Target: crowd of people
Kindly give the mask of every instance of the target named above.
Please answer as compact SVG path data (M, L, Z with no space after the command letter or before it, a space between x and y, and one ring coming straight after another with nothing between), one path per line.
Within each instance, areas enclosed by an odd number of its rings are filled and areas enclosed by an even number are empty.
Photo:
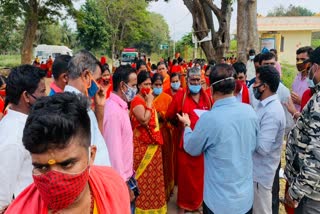
M233 57L220 59L219 63L197 59L187 62L180 57L160 61L154 65L146 58L137 60L131 65L117 65L112 70L104 59L99 61L90 52L83 50L72 57L64 55L56 57L52 64L52 81L50 85L50 92L46 92L45 79L47 72L34 65L22 65L12 69L8 77L0 77L0 106L1 110L0 133L0 213L104 213L117 214L138 213L166 213L176 185L178 213L231 214L279 214L279 202L283 202L288 214L314 214L320 211L320 116L320 48L301 47L296 51L297 73L291 91L281 82L282 73L276 50L263 49L260 54L250 49L246 64ZM287 182L285 199L279 199L279 176L282 147L286 138L286 162L284 173Z

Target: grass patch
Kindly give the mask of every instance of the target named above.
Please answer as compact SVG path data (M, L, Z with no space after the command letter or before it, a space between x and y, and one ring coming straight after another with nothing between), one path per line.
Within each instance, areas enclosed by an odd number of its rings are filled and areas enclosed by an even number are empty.
M19 55L0 55L0 68L2 68L9 67L9 68L17 66L21 64L21 56Z
M286 64L282 63L281 65L282 71L282 81L285 86L290 90L291 90L292 86L292 84L297 74L297 70L295 66L293 65Z
M312 39L311 44L311 45L314 49L318 47L320 47L320 39Z

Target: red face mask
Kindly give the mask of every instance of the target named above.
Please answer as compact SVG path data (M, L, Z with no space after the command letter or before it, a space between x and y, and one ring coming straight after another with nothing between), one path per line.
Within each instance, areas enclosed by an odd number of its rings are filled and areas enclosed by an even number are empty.
M40 194L42 199L48 207L54 211L58 211L66 208L73 203L84 189L89 178L89 166L84 171L78 174L67 174L55 171L52 170L44 174L38 175L33 175L34 182Z
M240 92L243 86L243 81L239 80L236 80L235 85L235 91L233 91L237 94Z
M142 94L145 95L149 94L151 89L149 88L142 88L141 91Z

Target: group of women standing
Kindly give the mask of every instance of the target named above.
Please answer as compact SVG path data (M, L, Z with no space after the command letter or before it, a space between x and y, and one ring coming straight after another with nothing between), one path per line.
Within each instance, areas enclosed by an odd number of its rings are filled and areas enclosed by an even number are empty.
M167 121L165 116L168 108L172 100L172 96L179 90L181 90L180 85L179 75L175 74L170 77L167 73L167 67L165 63L158 63L158 72L151 77L149 72L143 71L139 72L137 82L138 92L134 99L130 102L130 115L134 136L133 135L134 151L134 169L136 172L136 176L141 194L136 201L136 213L145 213L149 211L153 213L167 213L167 204L173 191L174 185L174 145L173 140L174 127Z

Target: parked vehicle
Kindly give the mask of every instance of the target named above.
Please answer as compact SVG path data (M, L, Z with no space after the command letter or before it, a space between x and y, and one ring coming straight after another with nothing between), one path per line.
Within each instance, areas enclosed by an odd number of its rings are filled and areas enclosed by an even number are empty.
M65 46L52 45L40 44L34 49L34 57L38 56L41 64L42 61L46 62L48 60L49 56L51 56L53 60L58 56L61 55L68 55L72 56L72 50Z

